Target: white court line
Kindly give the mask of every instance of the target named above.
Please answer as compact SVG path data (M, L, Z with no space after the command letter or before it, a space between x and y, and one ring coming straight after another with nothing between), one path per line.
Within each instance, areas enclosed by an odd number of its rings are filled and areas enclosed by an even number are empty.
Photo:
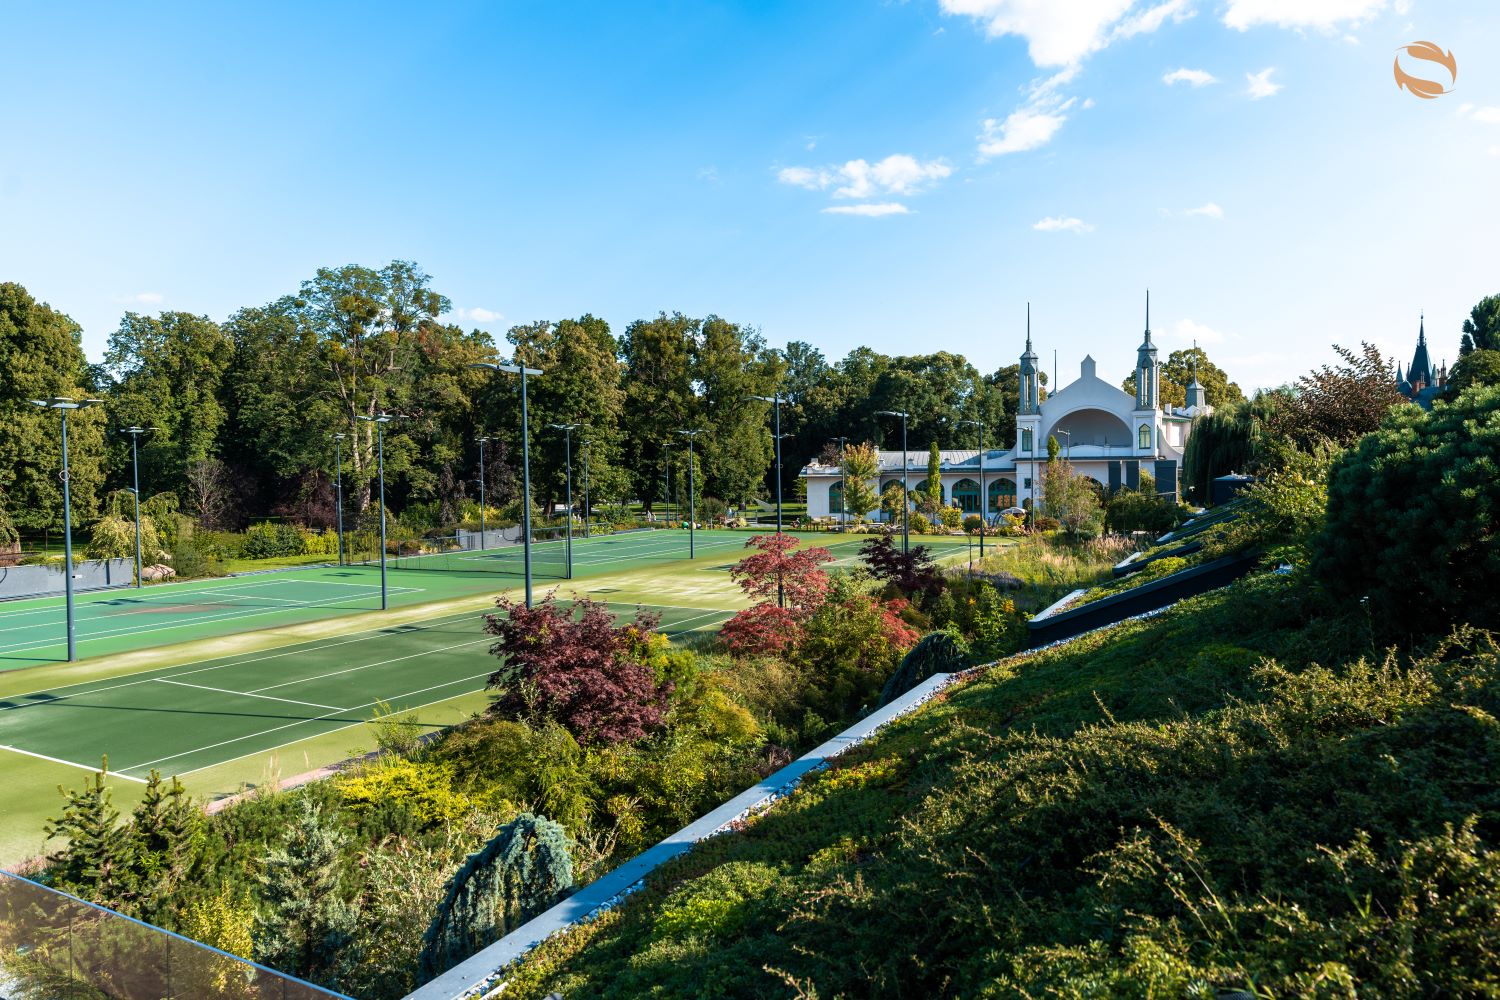
M242 754L211 764L179 773L177 777L183 777L252 756L272 753L314 737L300 737L271 747ZM403 711L414 712L430 706L444 703L462 695L452 695L421 704L406 707ZM371 720L363 720L320 732L319 736L329 735L366 724Z
M340 675L369 669L409 659L422 657L454 649L485 643L492 643L496 641L494 636L486 636L485 638L436 648L373 663L368 663L327 673L252 689L251 694L296 685Z
M158 678L155 682L226 694L280 702L335 711L343 711L344 708L259 694L254 692L246 692L194 684L165 678Z
M94 766L86 765L21 749L7 745L0 745L0 749L58 764L69 766L97 773L101 768ZM110 770L107 775L147 785L147 780Z
M246 659L219 657L189 662L178 666L190 666L194 663L213 664L189 670L178 670L165 676L172 678L237 667L283 657L321 651L343 645L387 636L392 625L356 633L357 638L342 638L337 641L316 645L312 642L302 643L271 653ZM160 676L138 677L132 680L53 697L44 702L0 706L0 712L45 706L70 699L148 683L164 678ZM429 623L407 629L406 634L487 615L487 612L480 615L467 615L433 620ZM55 688L38 689L1 698L0 701L31 697L95 683L86 681Z
M129 607L117 608L84 617L81 622L108 622L112 620L150 612L150 605L168 605L181 602L173 601L151 602L144 599ZM243 600L243 595L237 595L227 591L206 590L194 592L193 607L234 607L237 600ZM301 601L264 595L253 595L254 601L276 601L284 605L301 605ZM0 632L27 631L42 627L37 623L0 628ZM224 598L220 600L197 600L197 595L211 595ZM54 617L58 608L48 609Z
M239 614L227 614L198 617L189 620L157 626L104 630L78 635L78 641L83 642L115 635L139 635L191 627L208 622L254 617L267 614L276 614L288 611L321 606L341 600L352 599L350 595L343 595L339 597L307 602L293 606L254 610ZM46 648L58 644L55 640L41 645L18 645L0 647L0 653L17 652ZM388 588L391 594L424 592L425 588L398 588ZM379 587L374 587L368 597L378 593Z
M397 699L490 676L494 671L485 671L484 673L456 679L440 684L354 706L313 718L303 720L234 738L176 754L129 766L124 770L136 770L205 751L255 738L286 729L324 720L342 712L351 712L373 707L383 702L390 702Z
M693 616L671 624L664 626L664 631L671 632L681 625L704 618L719 615L728 615L732 616L735 612L715 611L701 615ZM686 632L696 631L700 629L709 626L706 625L673 634L686 634Z

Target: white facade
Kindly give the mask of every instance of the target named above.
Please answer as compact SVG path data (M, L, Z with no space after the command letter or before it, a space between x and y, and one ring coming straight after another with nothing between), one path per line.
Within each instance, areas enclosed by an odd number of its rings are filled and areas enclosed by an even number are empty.
M1135 396L1098 376L1094 359L1085 357L1077 379L1043 399L1029 334L1021 362L1021 383L1016 439L1007 450L991 449L983 455L982 476L989 501L983 508L992 517L1007 506L1022 505L1037 495L1047 462L1047 440L1054 436L1077 473L1089 476L1106 489L1115 485L1133 485L1139 472L1156 475L1158 462L1170 462L1174 480L1180 472L1182 457L1194 418L1212 411L1196 378L1188 387L1186 408L1164 407L1159 402L1160 367L1150 333L1148 312L1147 331L1137 354ZM978 512L982 462L977 450L941 452L941 473L945 504L956 500L967 512ZM838 517L841 474L838 466L812 463L804 467L810 517ZM900 481L903 455L899 450L879 452L881 475L873 484L879 492L890 481ZM925 482L929 457L926 449L907 453L909 487L914 490ZM1158 492L1177 493L1175 482L1158 482Z

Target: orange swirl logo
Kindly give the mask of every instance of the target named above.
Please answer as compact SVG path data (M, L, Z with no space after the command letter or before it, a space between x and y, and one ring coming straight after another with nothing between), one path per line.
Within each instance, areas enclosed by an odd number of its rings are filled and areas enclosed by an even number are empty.
M1400 55L1396 57L1393 65L1395 79L1399 89L1404 89L1421 99L1432 99L1451 92L1457 74L1456 61L1451 51L1445 52L1440 46L1428 41L1419 41L1398 48L1398 52L1405 52L1410 58L1439 64L1447 70L1450 76L1450 86L1446 89L1440 83L1412 75L1402 69Z

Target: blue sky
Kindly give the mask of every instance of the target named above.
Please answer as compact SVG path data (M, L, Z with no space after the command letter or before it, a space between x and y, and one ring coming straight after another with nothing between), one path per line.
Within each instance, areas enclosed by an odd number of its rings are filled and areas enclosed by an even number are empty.
M1069 373L1091 352L1107 378L1124 377L1133 360L1149 285L1158 344L1183 347L1195 337L1245 386L1274 385L1332 357L1328 345L1369 339L1408 358L1422 308L1437 356L1455 356L1459 325L1471 304L1500 283L1500 6L1478 0L818 0L812 3L504 4L8 5L0 89L8 122L0 172L0 280L16 280L79 321L96 360L124 310L180 309L219 318L292 291L319 266L416 259L453 301L461 322L500 333L511 323L594 312L615 326L668 309L756 324L773 345L806 339L834 360L859 344L894 353L958 350L989 371L1019 354L1028 299L1039 353ZM1451 94L1423 101L1395 87L1396 48L1419 39L1453 50L1459 72ZM1443 68L1401 57L1411 72L1447 82Z

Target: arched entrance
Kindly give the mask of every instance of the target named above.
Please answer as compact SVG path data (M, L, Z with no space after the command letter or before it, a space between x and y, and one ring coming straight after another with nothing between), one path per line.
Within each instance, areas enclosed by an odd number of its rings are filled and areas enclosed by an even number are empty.
M1016 506L1017 487L1015 482L1008 478L1000 478L989 482L988 487L989 496L988 513L995 514L1009 507Z
M964 513L979 513L980 491L979 485L975 480L964 478L956 482L952 488L952 498Z

